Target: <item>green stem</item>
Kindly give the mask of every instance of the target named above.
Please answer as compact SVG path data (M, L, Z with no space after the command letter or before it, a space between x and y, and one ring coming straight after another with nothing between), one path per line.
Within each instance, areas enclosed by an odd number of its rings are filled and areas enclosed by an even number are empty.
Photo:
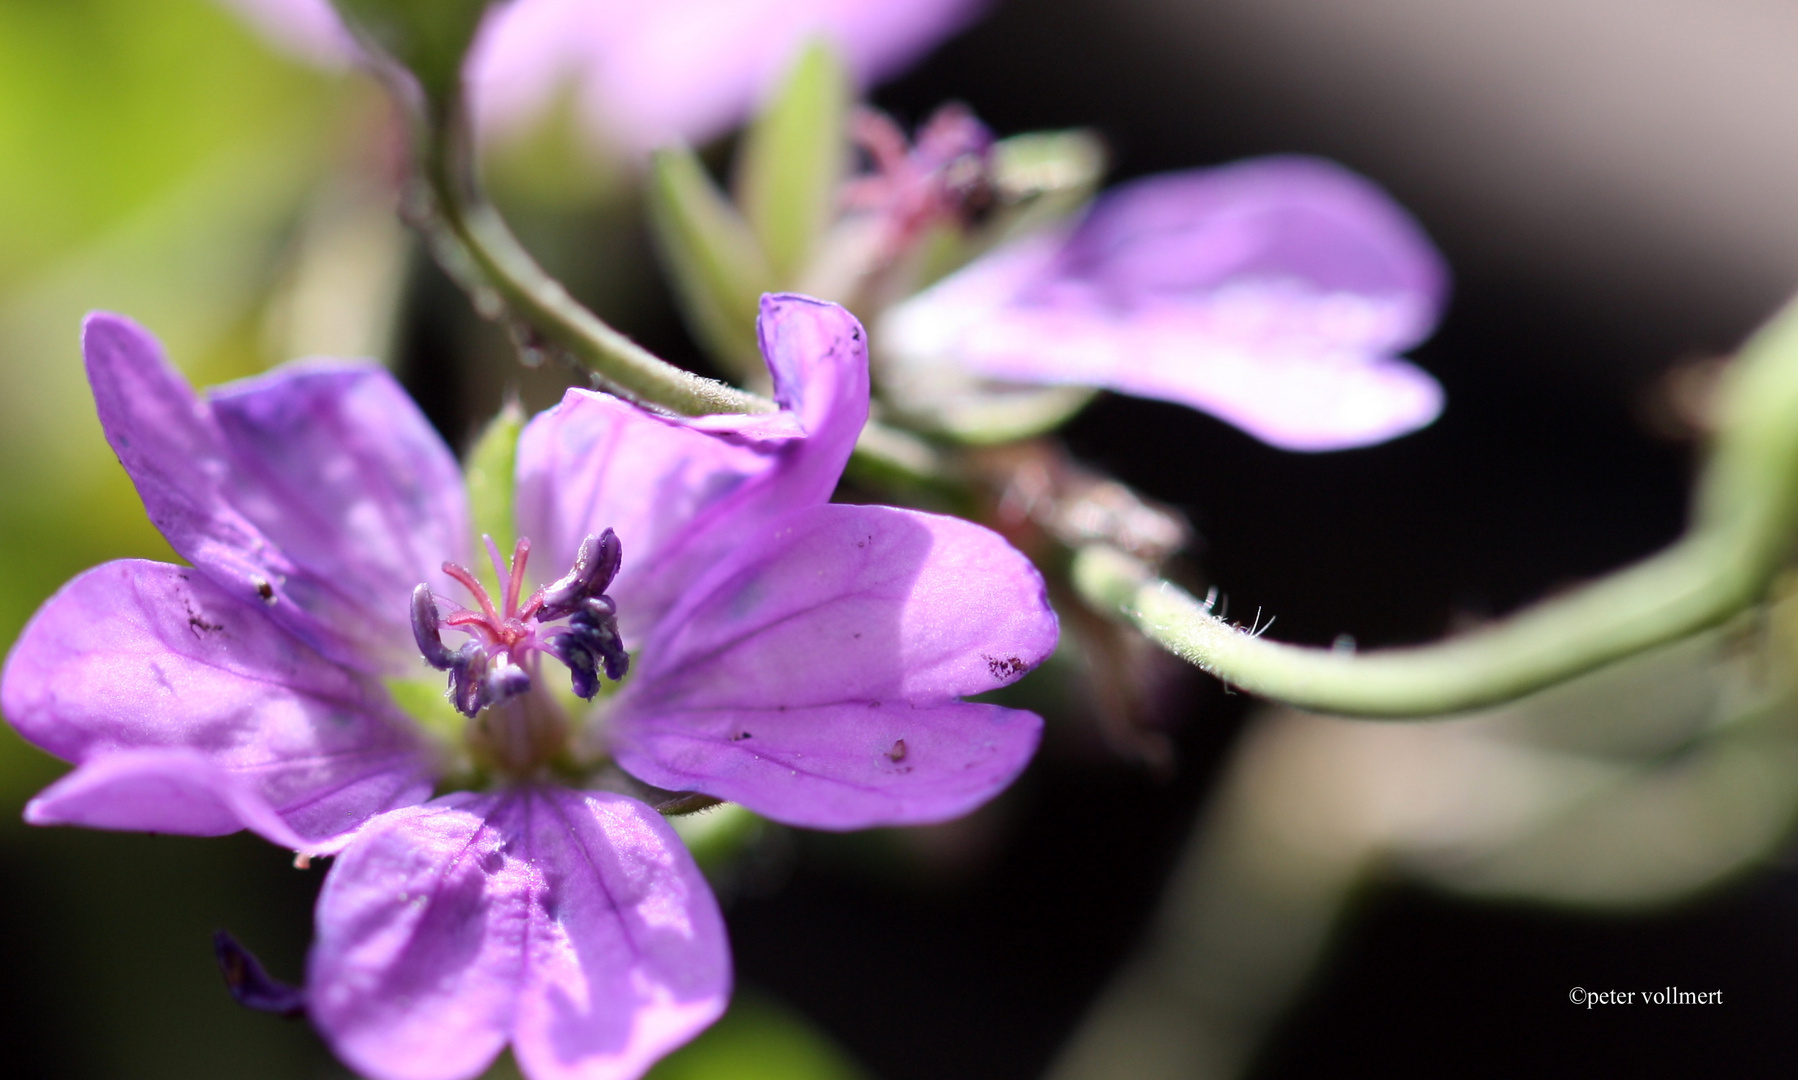
M512 315L566 351L608 383L632 397L686 415L771 412L779 407L771 400L675 367L628 339L570 296L564 287L539 266L480 192L462 122L441 117L425 124L418 140L436 220L484 285L491 288ZM866 474L926 487L952 482L937 450L918 437L870 421L855 448L854 459Z
M774 402L673 366L630 340L572 298L558 281L542 270L479 191L457 119L442 119L433 125L424 147L425 173L439 219L510 312L626 394L689 415L768 412L776 409Z
M1469 634L1435 644L1362 653L1288 645L1266 640L1213 616L1207 605L1165 581L1157 580L1146 566L1111 548L1089 547L1076 555L1074 585L1097 607L1118 612L1171 652L1244 690L1305 708L1354 715L1385 717L1424 717L1460 712L1513 699L1632 654L1723 622L1760 599L1789 553L1798 514L1798 304L1785 309L1745 347L1722 393L1722 427L1698 489L1693 523L1683 539L1660 554Z

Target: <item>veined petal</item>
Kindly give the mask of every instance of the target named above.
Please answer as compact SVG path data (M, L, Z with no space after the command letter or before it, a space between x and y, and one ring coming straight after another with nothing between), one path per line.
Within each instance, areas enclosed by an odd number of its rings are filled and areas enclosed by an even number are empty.
M800 827L833 830L934 823L963 816L996 796L1017 778L1038 747L1042 724L1037 714L993 705L954 701L923 704L872 700L809 706L752 706L685 711L637 722L616 743L617 758L634 776L670 790L699 792L744 805L767 818Z
M744 535L792 510L829 499L868 414L866 336L853 316L836 305L793 295L764 296L758 328L782 411L774 414L677 418L657 415L608 395L572 389L559 406L532 419L520 438L517 461L519 531L545 550L533 563L556 568L570 566L582 537L613 527L623 546L623 568L609 592L618 602L620 623L628 640L641 640L685 587Z
M385 816L369 826L334 865L320 898L308 982L311 1015L332 1046L353 1068L378 1080L453 1080L479 1073L509 1041L524 1073L534 1080L629 1080L722 1014L730 990L730 964L721 916L696 866L668 825L651 809L622 795L533 788L492 795L458 794Z
M84 326L84 344L89 376L105 435L137 487L150 518L177 551L239 599L266 604L270 617L338 663L389 673L414 671L406 600L419 581L439 582L441 561L460 557L466 548L467 514L455 460L390 375L373 366L296 367L215 391L210 402L200 401L144 329L119 316L97 313Z
M1369 182L1327 162L1303 158L1270 158L1140 180L1105 195L1076 229L1031 237L1003 248L895 309L880 326L882 344L900 362L949 362L992 378L1021 382L1091 385L1187 404L1223 418L1273 445L1296 450L1327 450L1380 442L1423 426L1439 413L1443 396L1434 378L1396 356L1428 336L1447 294L1447 273L1440 257L1414 221Z
M827 504L796 513L759 536L745 537L726 560L695 584L639 653L639 669L609 714L608 735L619 764L648 783L730 799L778 820L818 828L850 828L940 820L963 814L996 793L1020 772L1037 746L1041 722L1034 714L955 700L1011 683L1046 658L1057 641L1057 625L1037 570L998 535L963 520L883 507Z
M279 845L313 854L330 854L346 842L353 828L322 837L299 835L246 779L219 766L210 755L182 748L114 751L95 756L33 798L25 807L24 820L33 825L76 825L90 828L202 836L224 835L246 828Z
M421 581L448 593L452 581L440 571L444 561L467 562L471 530L462 475L455 458L406 392L385 370L365 364L313 362L290 365L268 375L216 388L207 397L234 466L223 486L229 500L305 572L286 583L286 591L308 610L360 609L411 671L416 669L416 649L411 646L410 597Z
M366 820L386 810L428 797L432 780L427 753L377 683L328 661L272 623L262 605L239 602L197 570L150 562L123 561L104 564L74 579L36 614L11 652L1 684L6 717L27 740L79 768L35 799L26 813L33 822L211 835L248 827L276 842L314 852L329 852Z

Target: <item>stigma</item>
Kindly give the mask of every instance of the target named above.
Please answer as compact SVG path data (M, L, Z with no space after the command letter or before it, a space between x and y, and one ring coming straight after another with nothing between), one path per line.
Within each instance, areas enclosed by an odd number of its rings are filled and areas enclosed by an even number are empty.
M528 693L541 673L541 657L551 656L569 669L574 694L590 700L601 688L600 672L616 683L628 672L629 659L618 630L615 603L605 593L621 566L621 545L611 528L598 536L585 536L567 575L523 598L522 591L530 548L529 538L519 538L508 567L490 537L482 537L504 593L497 604L469 569L446 561L442 571L469 591L476 607L443 606L427 584L417 585L411 600L411 622L416 643L425 662L449 675L448 697L467 718ZM444 644L441 633L444 627L462 631L470 638L454 651Z

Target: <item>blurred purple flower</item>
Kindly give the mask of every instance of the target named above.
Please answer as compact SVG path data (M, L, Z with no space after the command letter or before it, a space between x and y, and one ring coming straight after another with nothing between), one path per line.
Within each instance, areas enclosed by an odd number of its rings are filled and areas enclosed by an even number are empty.
M313 1020L346 1062L373 1077L413 1080L474 1076L507 1044L532 1078L631 1078L721 1014L730 988L729 952L717 907L688 853L658 813L631 795L593 789L612 760L649 785L731 799L783 822L828 829L946 820L1003 789L1033 754L1041 724L1035 715L958 699L1012 682L1052 651L1057 629L1036 570L994 533L963 521L884 507L827 503L868 411L863 330L843 309L799 296L765 297L760 328L782 411L761 416L657 417L610 396L576 389L524 429L517 465L520 543L499 604L475 586L472 609L450 601L471 545L463 484L453 456L392 378L374 366L312 362L195 396L146 332L120 316L91 316L83 341L102 426L156 525L190 567L125 559L72 580L37 613L7 660L0 702L22 736L77 767L29 803L28 821L199 835L248 829L305 853L338 853L320 898L305 1001ZM416 678L420 654L452 676L469 720L460 735L401 712L383 680ZM570 718L546 657L568 663L577 695L596 696L599 666L619 677L626 646L637 661L624 687ZM487 774L483 789L430 797L458 746ZM441 630L463 629L470 641L452 654Z
M1293 450L1322 451L1377 443L1420 428L1439 415L1443 393L1434 378L1396 355L1427 338L1446 298L1449 277L1441 258L1415 221L1370 182L1329 162L1301 157L1272 157L1138 180L1103 195L1077 225L1010 242L891 311L879 328L881 345L902 361L947 363L1001 381L1095 386L1189 405L1232 423L1267 443Z
M938 42L972 22L987 0L658 0L648 3L620 0L519 0L496 7L469 57L468 75L477 122L485 132L512 128L541 113L570 91L582 121L599 135L630 150L644 151L675 138L698 142L719 134L741 121L782 76L808 39L822 35L840 50L861 87L899 72ZM355 50L326 0L227 0L253 20L278 44L319 63L345 63Z

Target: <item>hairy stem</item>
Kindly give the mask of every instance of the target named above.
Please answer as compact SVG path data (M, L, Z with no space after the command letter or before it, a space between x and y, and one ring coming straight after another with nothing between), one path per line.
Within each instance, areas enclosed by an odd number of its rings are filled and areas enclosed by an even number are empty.
M1789 552L1798 513L1798 306L1788 306L1744 348L1723 391L1721 429L1697 491L1693 523L1681 541L1657 555L1486 627L1440 643L1360 653L1280 644L1246 632L1212 615L1210 608L1119 551L1095 545L1078 553L1073 570L1077 589L1103 610L1116 611L1168 650L1243 690L1301 707L1344 714L1380 717L1425 717L1459 712L1516 698L1605 664L1725 621L1762 597Z

